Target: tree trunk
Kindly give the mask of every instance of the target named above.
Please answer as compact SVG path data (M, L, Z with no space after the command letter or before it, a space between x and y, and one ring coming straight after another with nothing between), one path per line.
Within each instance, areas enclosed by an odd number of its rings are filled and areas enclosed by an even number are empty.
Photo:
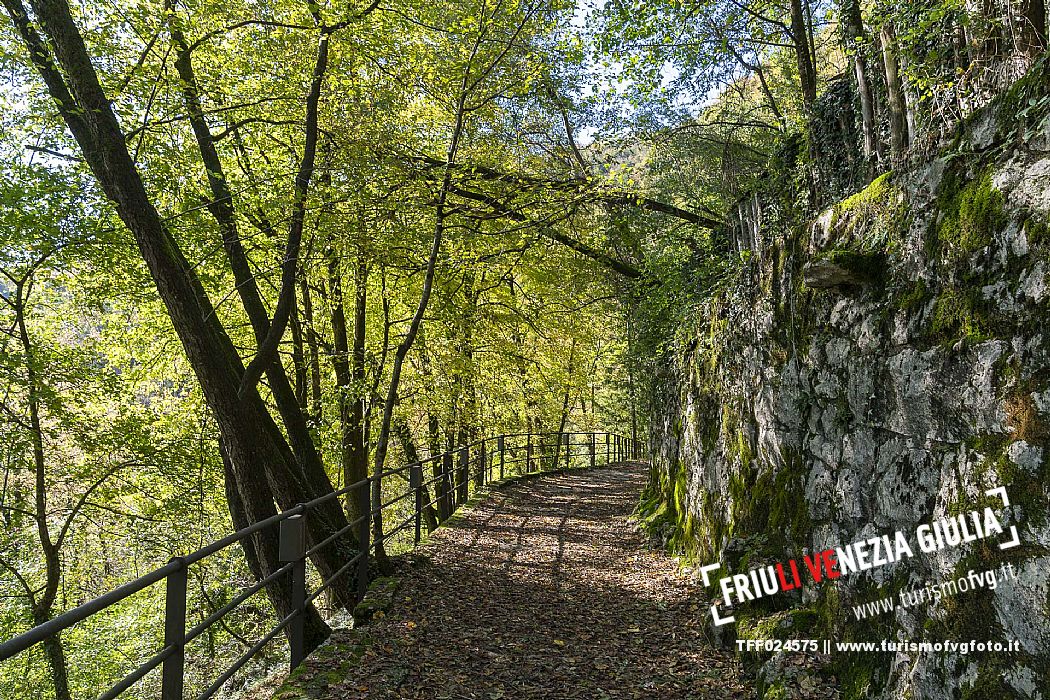
M868 68L863 46L867 41L867 34L864 28L859 0L844 0L842 8L842 23L845 45L853 51L854 72L861 109L861 124L864 143L864 154L870 166L876 167L882 156L875 123L875 99L868 73ZM868 179L874 169L869 167Z
M336 380L341 430L340 451L344 482L348 487L368 477L364 440L362 398L360 394L362 383L356 380L359 335L362 342L365 319L364 290L363 281L356 282L354 344L353 365L351 359L339 258L333 251L329 249L329 300L333 342L331 360ZM359 490L346 495L345 503L348 519L352 522L364 516Z
M356 479L364 479L368 473L368 443L369 431L365 421L364 401L365 403L364 388L366 381L366 353L367 287L369 270L365 250L359 249L355 276L354 323L354 332L351 359L351 375L355 388L355 400L352 407L351 418L351 475ZM379 368L376 378L377 382L383 371Z
M316 424L320 423L322 410L321 405L321 387L320 352L314 318L312 296L308 280L305 274L300 277L300 295L303 305L302 312L304 336L307 348L307 362L309 369L309 418Z
M47 498L46 464L41 417L41 393L33 344L26 325L25 310L26 282L22 281L16 285L14 300L15 323L23 354L26 377L29 425L31 436L34 485L34 513L39 545L44 558L45 578L44 586L37 598L31 590L26 590L35 626L51 620L62 576L59 546L53 539L50 531ZM56 700L72 700L68 683L66 657L61 637L57 634L43 642L51 671Z
M304 336L302 328L301 319L298 309L294 309L290 321L290 328L292 336L292 361L294 381L294 396L301 412L306 410L308 398L306 357Z
M446 469L445 460L441 456L443 452L441 448L439 418L432 412L428 412L428 432L433 476L435 485L435 499L437 507L438 522L444 522L453 513L450 500L449 477Z
M37 20L50 41L45 43L18 0L2 0L31 57L98 182L133 235L214 416L230 458L247 520L254 522L274 514L273 497L284 507L292 507L310 493L298 475L298 466L254 387L242 400L237 394L244 368L196 274L161 219L148 194L126 146L126 140L99 81L79 31L64 0L38 0L33 4ZM268 530L260 539L259 556L265 572L278 569L276 533ZM314 542L331 530L326 518L314 516L307 521ZM323 576L338 566L330 548L316 559ZM276 605L281 600L277 586L267 588Z
M393 430L405 455L407 464L419 464L421 460L418 450L415 445L409 425L402 417L395 421ZM422 481L421 490L422 515L428 532L434 531L438 525L437 513L431 500L429 488L426 484L427 478L421 471L421 477Z
M556 445L552 462L552 468L557 468L561 452L563 438L562 436L566 430L570 409L572 378L575 368L576 339L574 337L571 342L567 368L567 374L565 390L563 396L558 432L558 441Z
M56 700L72 700L69 688L67 670L67 662L63 642L60 634L56 634L45 640L43 644L51 671L52 679ZM52 616L51 612L38 612L34 609L34 625L41 625L51 620Z
M908 146L905 99L899 76L896 42L892 28L888 22L881 27L880 37L887 88L887 101L889 114L890 138L891 151L893 158L897 160L901 158Z
M905 122L907 133L907 142L910 146L916 142L919 134L919 116L918 111L919 99L910 82L904 76L908 75L909 61L907 54L899 51L899 46L895 45L895 49L899 56L899 63L903 76L899 78L902 91L905 114Z
M414 344L431 298L438 257L445 234L446 220L449 214L447 207L452 181L452 173L458 153L464 127L468 89L469 74L465 74L462 79L451 137L447 151L443 177L435 206L435 219L432 242L426 265L420 298L406 333L396 350L382 416L374 460L374 486L372 495L374 537L376 555L382 565L386 556L383 547L383 520L381 510L381 494L382 474L388 449L393 412L405 359ZM476 42L471 55L475 55L478 46Z
M808 109L816 99L817 90L815 69L812 58L813 54L810 46L808 24L806 20L806 11L802 4L803 0L791 0L790 5L791 24L790 24L791 36L795 51L804 108Z
M1024 26L1022 33L1022 43L1021 50L1032 59L1037 58L1047 46L1046 15L1045 0L1022 0L1022 11Z
M181 80L184 102L213 197L208 209L220 227L225 251L234 276L239 297L251 323L257 342L262 344L271 330L271 324L255 278L242 245L236 221L234 201L214 139L204 115L200 93L193 67L191 53L175 14L172 10L167 16L172 39L176 52L176 68ZM292 386L280 359L276 357L264 368L271 390L303 479L311 491L304 495L304 500L311 500L333 490L316 447L303 411L303 405ZM333 530L345 526L337 506L331 507L325 504L322 517L331 520Z
M477 310L478 294L476 290L476 271L468 267L464 274L463 292L465 303L465 308L460 327L461 342L460 349L463 360L463 370L460 374L463 400L463 409L460 421L460 445L466 445L475 441L479 435L478 424L479 417L475 361L474 356L474 328L477 323ZM473 476L476 488L482 485L482 474L479 468ZM470 477L469 473L462 475L464 493L466 490L466 482Z
M225 491L232 524L235 531L246 528L253 522L249 517L243 501L242 490L238 483L232 461L225 446L220 445L220 453L224 464ZM276 540L261 533L240 542L249 569L257 579L262 579L272 568L264 562L269 561L277 561L278 553L272 549ZM311 651L321 644L330 634L330 629L311 603L306 609L304 615L304 635L306 648ZM292 613L290 580L286 575L273 585L267 587L267 595L276 612L278 619L283 619ZM262 491L263 482L258 485Z

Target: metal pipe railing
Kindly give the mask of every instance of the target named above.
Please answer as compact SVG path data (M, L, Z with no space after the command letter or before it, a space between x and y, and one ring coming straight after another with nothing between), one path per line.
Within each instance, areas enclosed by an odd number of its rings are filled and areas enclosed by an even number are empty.
M412 544L421 542L425 510L438 506L447 510L447 518L467 501L472 491L492 481L497 473L502 480L511 472L509 468L524 464L524 473L535 473L549 457L551 467L572 467L573 459L582 457L584 466L596 467L600 462L601 452L597 436L605 436L604 464L638 457L638 445L628 437L603 432L551 432L543 433L509 433L479 439L446 452L381 472L382 477L408 473L408 490L385 500L377 492L378 510L371 509L373 491L383 483L373 475L251 525L154 570L0 644L0 662L13 657L104 610L162 581L166 584L163 646L158 652L99 695L97 700L114 700L160 666L161 670L160 700L183 700L187 645L263 589L288 577L291 611L224 671L196 698L207 700L283 630L288 638L290 668L295 669L305 657L304 628L306 608L348 571L356 570L358 600L367 592L369 556L378 546L413 527ZM189 567L274 525L279 527L279 552L282 565L209 614L203 621L187 630L187 583ZM363 514L316 544L307 549L306 519L314 508L344 496L357 499L357 511ZM320 550L357 529L357 552L311 592L307 592L307 561ZM399 524L370 542L375 516L414 497L411 511L403 507L395 515ZM423 466L433 464L436 475L424 481ZM427 489L434 484L435 497L429 498Z

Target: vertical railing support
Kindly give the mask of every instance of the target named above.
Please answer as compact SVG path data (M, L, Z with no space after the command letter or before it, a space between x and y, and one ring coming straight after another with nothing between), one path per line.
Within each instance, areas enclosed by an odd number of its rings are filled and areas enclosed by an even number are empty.
M294 515L280 522L279 543L279 557L282 563L292 562L291 577L291 605L294 616L288 624L288 636L290 651L290 669L295 670L305 657L305 610L306 588L306 562L305 558L306 546L305 520L303 515Z
M459 452L459 472L456 477L457 481L457 508L465 503L469 497L469 463L470 455L468 446L462 446Z
M505 435L500 435L497 439L497 446L499 453L499 470L500 480L505 478Z
M422 485L423 481L422 464L415 464L410 467L410 486L414 491L415 496L414 537L414 541L417 545L421 540L422 528L423 492Z
M358 601L362 600L367 592L369 581L368 567L369 563L369 554L371 547L370 539L371 533L371 508L370 491L373 479L369 478L359 486L357 495L359 506L359 511L362 515L358 527L358 541L361 548L360 557L357 566L357 597Z
M174 646L176 650L163 662L161 700L183 700L185 657L186 598L188 571L185 564L181 558L176 558L180 565L177 570L167 576L166 585L164 643L165 647Z
M606 432L605 436L606 458L606 464L610 464L612 460L611 457L611 443L610 434Z
M442 457L442 463L444 491L442 500L444 504L443 507L446 512L443 515L443 519L448 517L455 511L455 497L456 499L455 485L454 460L451 452L445 452Z
M531 473L533 470L533 450L532 435L530 432L527 436L526 459L526 473Z
M567 432L564 435L565 464L568 469L571 465L571 456L570 452L571 440L571 433Z
M596 454L595 435L592 431L589 436L589 451L590 467L593 469L596 465Z
M488 480L487 475L488 466L487 461L487 447L486 440L482 439L479 448L479 463L480 485L483 487Z

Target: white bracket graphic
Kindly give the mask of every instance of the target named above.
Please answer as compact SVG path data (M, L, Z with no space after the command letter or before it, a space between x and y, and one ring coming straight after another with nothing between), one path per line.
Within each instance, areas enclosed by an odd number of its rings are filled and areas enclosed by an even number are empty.
M706 565L700 567L700 571L705 588L711 585L710 574L722 566L718 563ZM712 605L710 610L715 626L721 626L735 621L735 616L720 617L718 613L718 605Z
M715 626L721 626L735 621L735 616L728 616L724 618L720 617L718 613L718 605L711 605L711 613Z
M986 495L999 497L1003 502L1004 509L1009 507L1010 503L1005 486L1001 486L985 491ZM1004 550L1020 545L1019 534L1016 525L1010 525L1011 541L999 544L999 549Z
M711 585L709 575L712 572L719 569L721 565L718 563L706 565L700 567L700 571L703 579L704 586L706 587Z

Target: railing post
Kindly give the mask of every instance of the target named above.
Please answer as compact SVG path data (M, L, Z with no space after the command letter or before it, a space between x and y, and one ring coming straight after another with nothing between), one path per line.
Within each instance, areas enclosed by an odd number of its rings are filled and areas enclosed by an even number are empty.
M500 480L505 478L505 435L500 435L497 439L497 445L499 453L499 470Z
M486 440L484 439L480 442L479 463L480 485L484 486L487 481L487 449Z
M290 670L296 669L305 657L305 634L306 564L305 556L306 546L304 515L294 515L280 522L279 543L279 557L282 563L291 562L291 607L295 615L289 623L288 634L290 653Z
M451 452L446 451L441 457L442 471L443 473L441 481L443 488L443 492L441 501L442 505L438 509L444 508L444 512L442 519L447 519L455 509L454 506L455 493L454 486L454 461Z
M469 448L466 446L462 446L459 452L459 474L457 474L457 508L468 500L469 496Z
M590 467L593 469L596 465L596 454L595 435L592 431L589 436L589 449Z
M611 441L609 433L605 433L606 459L606 464L610 464L612 460L611 457Z
M570 468L571 464L571 457L570 453L571 441L571 433L567 431L564 435L565 463L566 468Z
M526 473L530 473L534 470L532 468L533 460L533 452L532 435L530 432L527 436L526 461Z
M163 662L161 700L183 700L185 653L186 598L188 571L182 559L177 559L181 567L167 576L166 586L164 642L165 647L174 646L176 650Z
M371 507L370 492L372 479L368 478L358 488L358 507L361 514L358 533L358 540L361 550L357 568L357 599L362 600L367 592L369 583L368 576L369 553L371 548L370 540L371 530Z
M421 540L422 528L423 493L422 488L423 477L421 464L415 464L410 467L410 487L414 490L415 496L415 524L414 541L417 545Z

